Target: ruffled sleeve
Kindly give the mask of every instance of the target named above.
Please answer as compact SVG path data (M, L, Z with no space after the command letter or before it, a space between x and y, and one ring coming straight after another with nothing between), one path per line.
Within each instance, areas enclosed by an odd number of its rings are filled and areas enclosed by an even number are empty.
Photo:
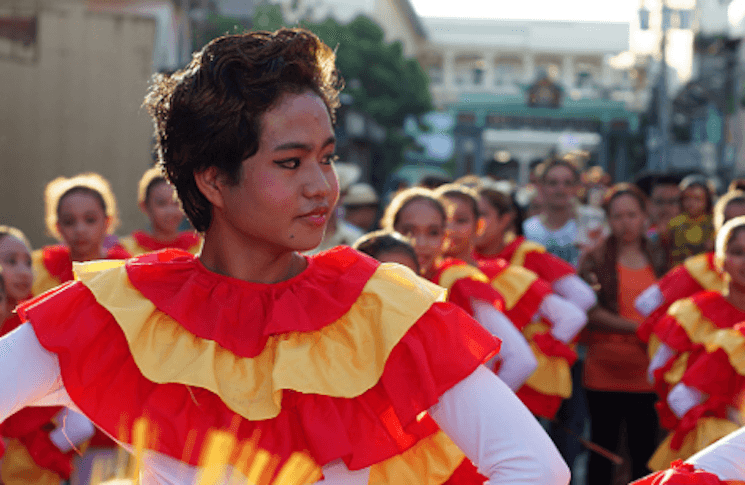
M131 429L134 419L145 415L159 437L152 449L195 465L208 431L230 429L240 442L260 433L259 446L284 459L294 452L308 453L320 467L341 457L350 469L360 469L398 455L432 432L419 417L443 394L498 351L498 342L456 306L442 302L443 291L397 265L378 265L348 248L335 253L312 257L307 270L283 284L263 285L241 282L206 271L192 256L180 252L151 254L122 263L97 262L79 267L79 281L21 307L22 315L30 320L44 348L57 354L65 387L72 400L97 426L126 443L131 440L120 431ZM184 457L186 442L194 444L194 454Z
M681 460L677 460L671 464L670 469L654 473L631 483L630 485L745 485L745 482L739 481L721 480L715 475L706 471L697 469L691 464L685 463Z

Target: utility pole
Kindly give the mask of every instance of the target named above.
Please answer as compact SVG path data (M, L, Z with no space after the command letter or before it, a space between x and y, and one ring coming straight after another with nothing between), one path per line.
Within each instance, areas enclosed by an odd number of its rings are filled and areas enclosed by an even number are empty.
M668 98L667 63L666 49L667 39L667 30L669 26L670 16L665 0L662 0L661 21L661 29L662 33L661 40L661 72L659 78L658 95L658 126L660 138L660 162L659 171L665 172L669 169L670 145L670 104Z

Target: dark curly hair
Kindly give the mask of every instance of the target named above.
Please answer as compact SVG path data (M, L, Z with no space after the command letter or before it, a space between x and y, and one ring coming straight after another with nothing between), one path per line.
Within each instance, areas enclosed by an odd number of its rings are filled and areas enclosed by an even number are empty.
M242 161L256 153L259 147L262 115L277 105L284 95L314 92L324 101L333 123L343 82L335 66L335 52L308 30L283 28L274 32L254 32L220 37L212 41L196 54L185 68L170 75L158 75L154 77L144 103L154 122L157 154L169 180L174 186L187 216L197 231L204 232L209 228L212 216L211 204L198 189L193 175L213 166L225 174L229 183L238 183Z

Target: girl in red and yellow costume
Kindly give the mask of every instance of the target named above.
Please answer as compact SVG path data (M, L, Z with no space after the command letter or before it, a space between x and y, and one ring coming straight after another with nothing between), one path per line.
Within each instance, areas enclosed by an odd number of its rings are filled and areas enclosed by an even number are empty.
M78 446L93 435L94 429L91 423L81 415L58 406L24 408L0 424L0 437L8 439L8 449L6 453L1 452L0 481L6 485L44 484L58 484L70 478L75 454L73 447ZM0 225L0 264L5 285L6 299L2 304L5 316L0 319L0 337L9 333L21 325L22 321L12 310L19 304L30 297L32 281L30 244L23 233L15 228Z
M119 223L115 197L107 180L95 173L84 173L71 178L59 177L48 184L45 190L45 219L48 233L64 243L45 247L32 253L32 261L34 273L33 294L38 295L65 282L73 280L73 261L81 262L99 259L124 259L131 256L123 247L117 244L107 250L104 249L104 241L107 235L113 233Z
M643 341L647 342L651 363L648 373L649 382L654 382L654 372L670 351L663 346L660 352L659 342L653 333L654 327L674 302L691 296L701 291L711 291L722 292L726 287L725 275L715 263L715 253L712 251L687 258L684 262L671 270L656 283L643 292L634 304L638 312L645 316L645 320L636 333ZM733 190L723 195L714 206L713 223L717 234L726 221L745 214L745 192Z
M517 211L510 195L498 189L483 184L479 189L479 212L484 225L476 236L474 258L484 265L493 259L503 259L514 265L523 267L535 273L543 280L550 284L553 292L575 304L579 308L586 312L596 304L595 292L577 275L576 269L560 258L547 252L542 245L510 232L510 228L520 225L520 221L516 221Z
M726 331L745 319L745 226L745 216L740 216L726 223L717 235L716 244L717 263L726 274L727 288L723 294L714 292L701 292L688 299L682 300L671 306L667 316L654 329L659 339L675 353L657 372L661 400L658 404L661 418L666 418L667 425L672 431L649 462L651 469L660 470L676 459L684 459L739 427L739 422L733 422L728 412L729 406L736 406L733 388L737 386L737 380L732 372L724 372L734 378L722 380L712 373L724 367L714 363L724 355L717 352L707 356L707 347L712 351L726 342L730 347L739 341L739 331ZM704 400L702 391L709 393L709 399ZM737 351L736 347L731 347L732 353Z
M584 326L587 320L584 312L568 301L552 293L549 285L527 269L507 263L503 258L493 258L488 261L482 261L479 266L491 284L505 299L505 313L528 341L536 362L531 366L532 372L526 368L528 380L515 392L534 414L549 419L553 418L563 399L571 395L571 380L569 368L577 356L568 344ZM475 265L479 264L473 259L473 243L480 231L480 215L477 193L461 185L445 185L435 192L446 201L450 208L449 217L447 255Z
M167 181L160 167L153 167L146 171L140 180L138 186L138 204L142 212L147 215L152 229L151 233L139 230L134 232L129 236L120 239L120 244L133 256L168 248L180 249L196 255L201 248L201 239L194 231L185 231L179 232L179 228L184 219L184 215L173 188Z
M328 483L367 483L387 460L415 459L419 446L426 446L417 418L424 410L493 483L567 484L569 472L545 433L504 384L480 364L495 353L499 342L454 305L442 301L444 292L400 266L381 264L347 247L306 258L299 254L320 244L328 216L338 199L338 184L333 166L335 139L331 121L339 99L333 51L310 33L296 28L216 38L196 55L185 70L156 79L145 102L155 120L159 156L193 226L206 235L200 258L175 249L151 253L123 262L96 262L78 266L79 280L44 295L19 309L28 322L0 341L0 420L18 408L50 397L81 410L98 426L130 447L131 438L119 432L145 416L158 438L149 443L142 462L142 483L193 483L206 434L215 429L229 430L240 443L251 441L284 462L296 452L310 456ZM240 472L241 454L230 460ZM28 378L32 361L36 378ZM505 419L493 419L496 409Z

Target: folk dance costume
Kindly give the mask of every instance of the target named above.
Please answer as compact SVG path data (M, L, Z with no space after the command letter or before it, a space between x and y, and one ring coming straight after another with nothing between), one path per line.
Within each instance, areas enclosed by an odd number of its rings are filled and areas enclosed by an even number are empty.
M70 255L70 250L66 245L57 245L47 246L43 248L32 252L32 268L34 275L34 280L31 293L35 296L73 279L73 265ZM125 248L120 245L115 245L107 251L106 259L126 259L132 256Z
M745 312L733 306L720 292L704 291L677 302L670 307L667 314L655 327L654 334L670 351L666 358L654 372L656 391L660 397L657 406L661 426L674 431L660 446L651 459L648 466L653 470L662 470L676 459L684 459L732 430L731 423L723 419L715 426L708 426L698 432L696 439L690 438L685 447L682 441L690 419L684 422L675 415L668 402L675 399L675 395L669 395L672 388L682 381L688 370L706 352L706 348L717 336L719 330L732 328L736 324L745 320Z
M574 267L560 258L546 251L543 245L527 239L523 236L514 237L498 254L488 256L477 252L473 255L477 261L487 261L491 259L506 259L510 264L523 267L535 273L543 280L550 284L553 292L570 301L585 312L596 304L595 294L589 286L578 276Z
M120 239L121 246L132 256L137 256L149 252L158 251L164 249L180 249L193 254L198 254L201 249L202 241L199 235L191 231L185 231L180 233L176 239L164 242L156 239L150 235L143 231L134 231L131 235Z
M635 305L638 312L647 318L636 332L643 341L648 343L648 354L651 360L648 378L652 381L654 372L669 351L666 347L662 347L661 353L655 357L661 345L654 333L654 327L674 302L691 296L701 291L711 291L722 292L726 287L724 274L715 263L715 252L708 252L687 258L682 264L678 265L664 275L657 283L652 285L637 298Z
M499 342L454 305L443 302L444 292L398 265L381 264L350 249L339 248L308 259L308 266L301 274L278 284L251 283L210 272L191 254L170 249L120 262L94 262L78 266L79 279L19 307L22 316L30 322L0 341L0 387L15 391L0 393L0 420L24 405L52 401L74 407L131 450L132 438L120 433L145 416L158 438L149 444L143 460L142 483L193 483L208 432L228 429L240 443L259 436L257 445L283 462L295 452L306 453L323 472L326 483L360 484L384 480L386 466L393 461L427 469L418 459L418 447L428 445L426 423L416 418L425 410L493 483L567 483L569 474L529 413L517 406L507 419L495 419L495 410L514 402L508 389L480 364L498 352Z
M505 314L523 334L529 343L538 363L538 367L516 394L535 415L549 419L553 419L561 404L562 400L571 396L571 376L570 369L576 358L576 352L567 344L572 341L587 322L586 314L575 305L552 293L550 286L533 272L518 266L511 265L504 259L479 260L479 268L490 280L493 287L505 298Z

